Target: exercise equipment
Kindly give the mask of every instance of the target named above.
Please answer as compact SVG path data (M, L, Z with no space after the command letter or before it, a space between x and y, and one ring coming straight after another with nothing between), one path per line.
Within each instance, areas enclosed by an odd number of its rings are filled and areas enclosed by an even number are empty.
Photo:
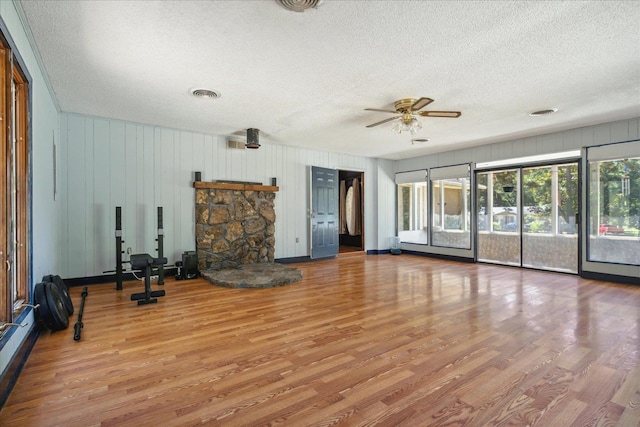
M157 207L157 222L158 226L156 242L158 242L158 248L156 249L158 258L163 258L163 241L164 237L163 222L163 215L162 207ZM164 264L158 265L158 285L164 285ZM165 259L165 263L167 262Z
M86 298L88 294L88 288L84 287L81 294L82 299L78 316L78 320L74 327L74 340L78 342L81 338L81 332L84 326L82 320L83 312Z
M154 258L147 254L135 254L130 256L130 265L133 270L141 270L144 274L145 288L145 292L131 294L131 301L137 301L138 305L157 303L157 297L162 297L166 295L164 290L151 291L151 276L153 267L160 267L167 263L167 258Z
M116 210L116 226L115 230L116 244L116 290L122 290L123 273L123 269L122 267L123 263L122 258L123 251L122 250L122 243L124 242L122 239L121 212L121 207L117 205Z
M198 260L197 255L195 251L185 251L182 255L182 260L175 263L177 270L175 278L177 280L182 280L193 279L198 277Z
M50 282L55 284L58 288L60 294L62 298L63 304L69 316L71 316L74 312L74 308L72 300L69 294L69 290L67 285L59 275L55 275L49 274L42 277L42 282Z
M57 286L53 283L49 282L39 282L34 289L34 297L35 303L39 305L37 312L38 323L53 331L62 330L68 328L68 313L65 307L60 293Z
M116 277L116 290L123 290L123 265L129 263L130 265L130 261L123 261L122 256L124 254L123 247L124 239L123 241L122 222L122 210L120 206L116 206L116 224L115 228L116 248L116 267L115 271ZM158 258L161 259L164 257L163 250L164 252L163 241L164 237L163 222L163 214L162 207L157 207L157 219L158 225L156 242L158 242L158 247L156 250L158 254ZM157 265L158 285L164 285L164 264ZM114 270L111 270L102 272L105 273L114 272Z

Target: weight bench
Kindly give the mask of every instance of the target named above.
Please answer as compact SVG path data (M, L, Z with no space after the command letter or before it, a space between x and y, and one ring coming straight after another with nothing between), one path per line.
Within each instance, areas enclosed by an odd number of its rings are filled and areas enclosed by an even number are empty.
M167 258L154 258L147 254L134 254L130 256L130 265L133 270L139 270L144 273L145 281L145 292L139 293L135 293L131 295L131 301L137 301L138 305L157 303L157 297L161 297L165 296L165 290L151 291L151 280L152 268L165 265L167 262Z

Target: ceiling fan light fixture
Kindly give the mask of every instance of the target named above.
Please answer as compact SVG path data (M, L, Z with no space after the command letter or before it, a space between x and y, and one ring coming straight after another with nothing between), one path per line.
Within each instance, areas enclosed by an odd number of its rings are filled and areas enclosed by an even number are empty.
M410 132L413 134L417 133L421 128L422 130L422 125L420 121L419 121L415 118L413 118L411 124Z
M414 136L422 127L421 122L417 120L416 116L448 118L459 118L462 112L456 111L417 111L434 101L430 98L423 97L418 99L412 98L407 98L399 100L394 103L395 110L368 108L364 110L396 114L398 115L366 126L368 129L382 124L391 122L393 131L399 134L403 132L409 132Z
M392 130L398 134L400 134L403 132L409 132L414 136L422 127L422 123L410 114L403 114L403 116L396 119L392 126Z

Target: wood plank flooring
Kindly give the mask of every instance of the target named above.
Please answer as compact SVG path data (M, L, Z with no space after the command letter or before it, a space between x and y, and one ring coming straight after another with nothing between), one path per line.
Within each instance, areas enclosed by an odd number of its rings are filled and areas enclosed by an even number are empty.
M82 341L73 341L74 314L66 331L42 334L0 416L1 426L180 426L203 425L238 426L327 426L331 425L430 426L452 425L459 426L640 426L640 287L584 280L574 276L497 266L449 262L404 254L350 257L294 265L304 272L304 281L275 289L228 289L215 287L202 280L166 281L167 296L154 305L138 306L128 296L143 289L141 282L126 282L123 291L116 291L114 284L90 286L85 308ZM81 288L71 288L71 294L78 311Z

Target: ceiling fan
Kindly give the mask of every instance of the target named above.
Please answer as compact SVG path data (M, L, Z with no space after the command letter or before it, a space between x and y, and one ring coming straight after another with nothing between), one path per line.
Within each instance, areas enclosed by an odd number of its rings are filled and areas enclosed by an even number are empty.
M365 126L368 128L374 127L397 119L397 121L392 129L400 133L403 131L409 131L414 135L422 126L415 116L418 115L425 117L458 118L462 112L454 111L418 111L434 101L429 98L423 97L418 99L408 98L399 100L394 103L395 110L390 110L367 108L364 110L371 111L375 111L391 113L399 115Z

